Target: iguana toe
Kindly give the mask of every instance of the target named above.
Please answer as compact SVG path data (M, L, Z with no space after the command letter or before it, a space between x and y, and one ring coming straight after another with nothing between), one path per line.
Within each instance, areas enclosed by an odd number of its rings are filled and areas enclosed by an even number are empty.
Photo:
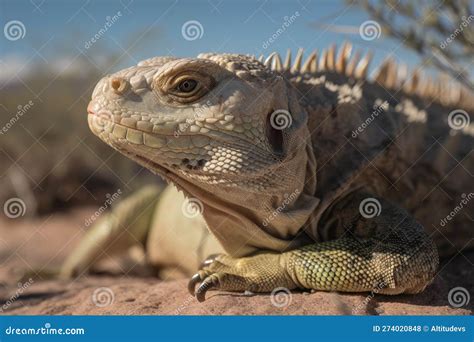
M204 287L203 286L205 278L206 276L202 277L200 273L195 273L191 278L188 283L188 290L190 294L194 296L198 293L202 293ZM215 262L216 258L220 256L222 254L211 254L200 264L199 269L201 270L205 268L210 266L211 264ZM202 283L199 287L197 293L196 290L196 285L202 282ZM203 299L199 301L204 301L204 296L203 298ZM207 287L206 290L207 292ZM205 296L205 291L204 294Z
M268 253L263 253L255 256L240 258L233 258L226 255L218 255L208 262L204 262L205 266L190 279L188 286L189 292L197 298L200 302L204 301L207 291L212 290L234 291L238 292L248 290L254 292L269 292L278 287L286 287L290 289L294 288L295 284L288 275L285 268L280 263L280 254ZM199 286L195 289L198 282Z
M219 287L220 282L219 280L219 276L223 276L223 274L219 275L220 274L213 273L205 278L199 286L197 290L196 291L196 298L199 302L203 302L205 300L205 296L208 290L213 289L218 289Z
M215 261L217 257L218 257L223 254L212 254L210 255L200 264L199 269L203 269L205 267L209 265Z
M207 291L212 290L239 291L246 289L245 286L252 286L249 282L249 280L242 276L224 272L214 272L208 269L209 270L201 270L191 278L188 289L189 289L191 294L196 296L196 299L200 302L204 302ZM200 283L196 290L195 289L196 284L200 282Z

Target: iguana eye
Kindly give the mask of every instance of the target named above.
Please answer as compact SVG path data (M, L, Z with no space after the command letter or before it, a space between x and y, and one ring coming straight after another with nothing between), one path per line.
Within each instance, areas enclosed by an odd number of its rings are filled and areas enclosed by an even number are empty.
M171 101L176 103L187 104L197 101L210 91L215 86L215 81L212 76L198 71L192 71L186 70L182 72L172 75L165 75L157 79L154 84L154 88L156 92L164 101L169 102Z
M176 90L177 90L183 93L189 93L195 90L198 84L198 83L196 80L192 79L186 79L182 81L177 85Z

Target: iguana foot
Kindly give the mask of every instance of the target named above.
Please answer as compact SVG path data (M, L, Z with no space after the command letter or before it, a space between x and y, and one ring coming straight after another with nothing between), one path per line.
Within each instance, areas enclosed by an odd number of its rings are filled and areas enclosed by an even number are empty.
M384 209L380 215L369 219L359 215L357 205L361 201L357 198L342 202L339 206L335 207L331 217L338 219L343 223L345 218L351 219L342 227L348 227L344 235L337 239L311 244L282 253L264 252L253 256L241 258L233 258L226 255L220 255L204 262L204 266L190 281L189 290L200 301L204 301L206 292L211 289L234 291L270 292L280 286L288 289L301 288L328 291L359 292L374 292L391 295L406 293L412 294L421 292L432 281L438 266L438 254L434 244L418 223L403 210L380 198L378 200Z
M201 302L205 300L205 296L208 290L240 291L265 292L270 292L277 287L284 287L291 289L298 287L291 279L286 271L285 266L281 264L281 254L269 253L264 253L253 256L241 258L233 258L229 256L221 254L216 256L212 256L203 262L204 267L193 276L189 282L188 287L189 292ZM199 285L196 290L197 283Z

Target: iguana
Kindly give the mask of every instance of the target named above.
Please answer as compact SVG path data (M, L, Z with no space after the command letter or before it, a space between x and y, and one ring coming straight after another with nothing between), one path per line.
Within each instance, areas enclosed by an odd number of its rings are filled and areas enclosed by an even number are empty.
M468 209L439 224L461 200L472 197L473 153L473 130L468 112L473 108L472 95L454 82L426 80L417 70L407 77L392 59L384 62L372 79L367 76L371 55L351 54L351 44L345 43L338 51L334 45L318 54L314 52L302 63L303 50L299 50L293 60L289 51L284 61L275 53L264 60L249 55L205 53L194 58L154 57L101 79L95 88L88 109L88 122L93 133L115 149L173 184L162 193L152 185L126 199L94 226L64 264L62 275L68 276L86 269L107 249L121 250L138 242L145 245L148 263L166 269L177 268L187 275L196 272L189 282L189 290L201 302L209 290L269 292L278 287L357 292L370 291L376 288L383 294L420 293L433 280L439 264L438 249L443 257L473 246L473 231ZM197 259L212 254L198 269ZM461 126L454 112L467 121Z

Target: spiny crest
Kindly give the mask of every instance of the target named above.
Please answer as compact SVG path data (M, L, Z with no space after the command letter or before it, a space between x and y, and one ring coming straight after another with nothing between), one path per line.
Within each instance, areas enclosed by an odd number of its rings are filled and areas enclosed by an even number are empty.
M399 65L389 56L373 74L372 80L386 88L399 90L438 102L446 106L459 106L466 109L474 109L472 92L458 82L451 79L448 75L444 74L434 80L430 77L423 77L419 68L413 71L410 78L406 64ZM314 73L328 71L334 71L358 79L370 80L367 74L373 54L369 52L362 57L358 50L352 56L352 44L344 42L338 51L334 43L327 49L323 49L319 55L317 50L313 51L303 63L304 50L300 48L293 61L290 49L288 50L283 62L279 54L275 52L271 54L265 59L263 55L258 58L259 61L272 70L282 73L301 74Z
M280 72L289 72L297 74L302 73L315 73L321 71L336 71L352 77L361 78L365 78L373 54L367 53L362 59L358 51L351 58L352 45L346 41L342 46L337 53L335 44L328 49L324 49L318 57L318 50L313 51L303 63L303 59L304 49L299 49L293 61L290 49L289 49L283 63L279 54L275 52L271 54L265 59L263 55L258 58L259 61L273 70Z
M406 64L402 64L398 65L390 56L381 65L375 73L374 80L385 88L392 89L400 89L409 94L414 94L427 99L438 102L445 106L457 106L467 109L474 109L472 92L458 82L454 80L444 73L441 74L434 79L429 76L423 76L420 68L415 69L408 77L408 68Z

